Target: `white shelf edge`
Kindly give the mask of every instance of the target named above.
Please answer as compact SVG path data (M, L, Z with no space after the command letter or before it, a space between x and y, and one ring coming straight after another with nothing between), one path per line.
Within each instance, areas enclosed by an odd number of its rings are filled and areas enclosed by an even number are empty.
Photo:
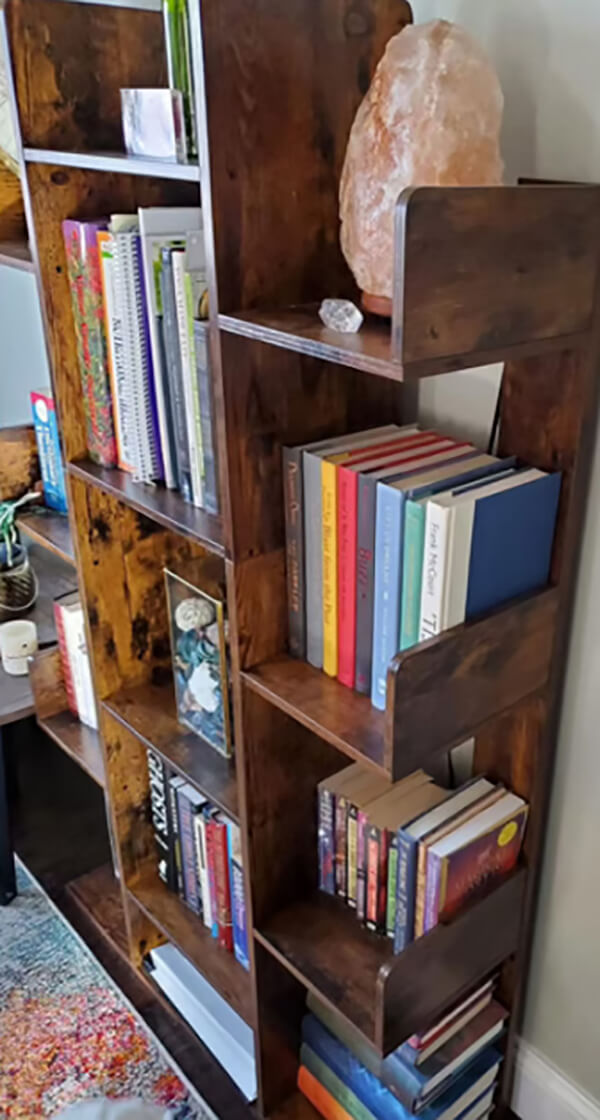
M170 163L130 156L124 153L80 152L69 152L25 147L24 158L27 163L40 163L81 169L120 173L193 182L199 182L199 167L197 163L185 164Z

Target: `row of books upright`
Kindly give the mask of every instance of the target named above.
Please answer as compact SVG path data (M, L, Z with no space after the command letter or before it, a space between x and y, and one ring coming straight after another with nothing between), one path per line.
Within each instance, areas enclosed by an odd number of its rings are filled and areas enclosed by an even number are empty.
M136 214L115 214L109 220L63 221L63 227L86 422L87 443L91 459L106 467L118 466L143 482L163 481L168 489L179 489L186 500L213 513L218 513L218 489L213 427L213 406L205 320L209 311L201 209L197 208L140 208Z
M247 920L240 827L182 777L174 773L156 752L147 749L151 813L158 860L157 869L160 878L199 918L222 947L233 954L244 968L249 969Z
M320 889L343 899L367 928L393 939L395 953L401 952L409 943L433 929L441 921L449 920L468 902L486 892L514 869L520 854L529 808L523 799L480 776L454 791L445 790L421 769L394 784L355 763L321 782L318 787L318 852Z
M79 597L79 592L75 591L61 597L54 602L54 614L63 676L69 709L83 723L96 731L98 726L96 706L86 639L83 607Z
M289 633L289 651L351 688L370 695L374 706L385 710L388 666L397 653L520 595L547 585L562 475L526 468L513 459L482 453L475 446L414 425L403 427L391 425L283 450Z
M492 977L473 990L424 1033L412 1036L384 1059L357 1031L349 1028L337 1014L310 994L307 1001L308 1011L303 1020L298 1087L326 1120L405 1120L417 1114L424 1120L482 1120L491 1113L502 1057L498 1045L505 1031L507 1012L494 997L496 978Z

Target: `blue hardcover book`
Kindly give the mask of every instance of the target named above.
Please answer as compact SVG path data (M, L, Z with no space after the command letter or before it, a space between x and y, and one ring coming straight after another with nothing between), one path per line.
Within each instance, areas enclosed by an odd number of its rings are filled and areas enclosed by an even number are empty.
M340 1042L311 1014L304 1017L302 1025L302 1039L352 1091L371 1113L379 1120L408 1120L414 1114L407 1108ZM491 1087L502 1059L501 1054L490 1046L462 1073L434 1103L426 1107L420 1114L423 1120L448 1120L450 1116L457 1119L466 1111Z
M545 474L535 471L537 477L499 493L475 501L466 609L466 619L472 618L520 595L545 587L548 583L562 478L560 473Z
M232 821L228 821L227 828L228 857L229 869L232 918L233 945L235 958L247 971L250 967L248 952L248 938L241 837L239 826Z
M47 390L35 390L30 395L37 446L44 492L44 505L63 513L67 513L67 502L57 420L53 397Z

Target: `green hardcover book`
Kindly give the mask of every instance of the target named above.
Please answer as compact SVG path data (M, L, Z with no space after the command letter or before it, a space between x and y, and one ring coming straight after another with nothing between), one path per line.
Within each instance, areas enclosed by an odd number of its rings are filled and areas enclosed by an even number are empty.
M317 1080L345 1110L354 1120L376 1120L373 1113L365 1107L356 1095L317 1055L307 1044L303 1043L300 1056L301 1062Z
M198 155L194 95L192 72L189 23L186 0L163 0L163 11L169 83L171 88L180 91L182 95L185 121L188 157L194 158Z
M425 530L426 501L407 500L405 509L404 546L400 638L400 651L405 650L418 643Z

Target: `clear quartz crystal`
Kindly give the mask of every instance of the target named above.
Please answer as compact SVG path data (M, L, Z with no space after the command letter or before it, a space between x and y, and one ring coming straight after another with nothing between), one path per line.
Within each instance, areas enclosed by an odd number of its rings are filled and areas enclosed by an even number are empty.
M360 328L363 322L363 316L360 310L351 301L343 299L324 299L319 310L319 316L326 327L342 333L356 333Z

